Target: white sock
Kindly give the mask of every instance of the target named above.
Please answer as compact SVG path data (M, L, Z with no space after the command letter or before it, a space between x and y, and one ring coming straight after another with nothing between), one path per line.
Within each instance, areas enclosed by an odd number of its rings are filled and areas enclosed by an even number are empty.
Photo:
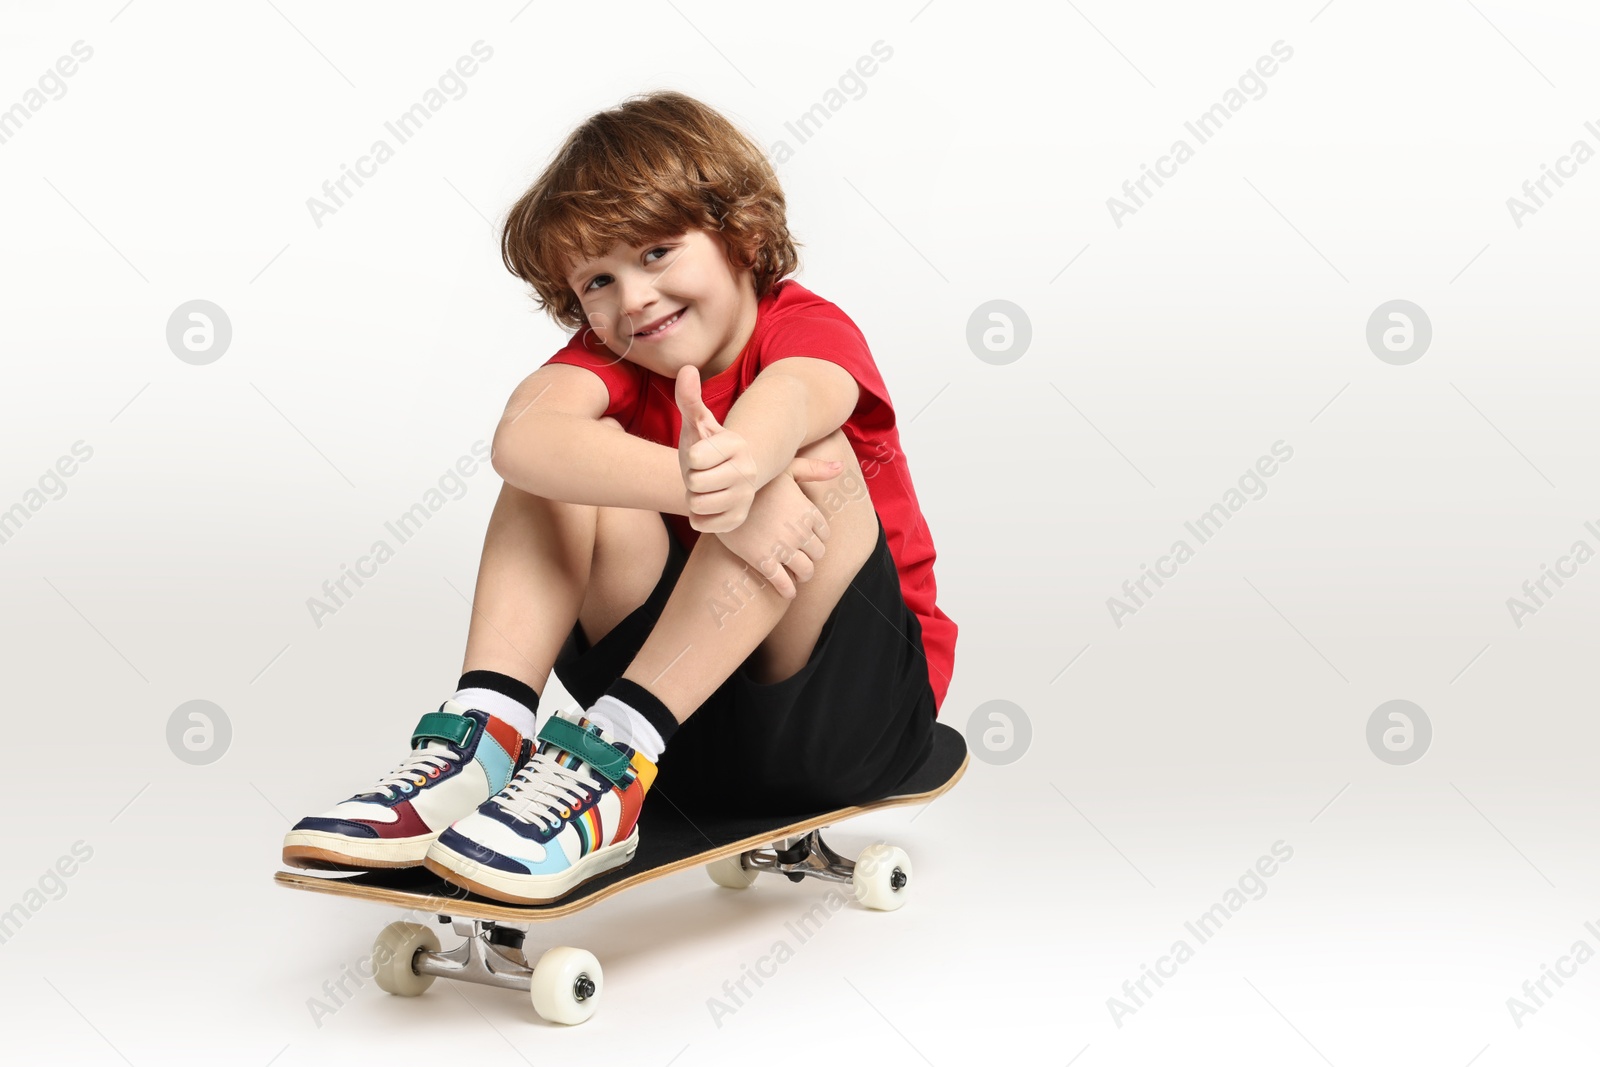
M451 699L469 708L482 711L509 724L526 739L537 739L537 714L521 702L494 690L474 687L458 690ZM514 760L517 754L511 753Z
M654 763L658 762L666 744L657 731L644 716L614 696L604 695L585 714L590 721L600 726L607 739L628 744Z

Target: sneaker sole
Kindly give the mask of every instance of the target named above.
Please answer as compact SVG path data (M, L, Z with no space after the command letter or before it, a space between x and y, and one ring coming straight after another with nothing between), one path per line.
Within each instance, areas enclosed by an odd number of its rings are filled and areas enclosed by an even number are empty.
M437 833L389 840L352 838L325 831L302 830L292 831L285 836L282 857L285 865L305 869L344 870L415 867L420 865L429 847L437 837Z
M579 860L572 868L554 875L518 875L489 867L442 847L430 850L424 857L423 866L447 881L479 895L512 904L532 906L552 903L567 895L585 883L627 863L635 856L639 842L639 834L636 828L628 839L600 849Z

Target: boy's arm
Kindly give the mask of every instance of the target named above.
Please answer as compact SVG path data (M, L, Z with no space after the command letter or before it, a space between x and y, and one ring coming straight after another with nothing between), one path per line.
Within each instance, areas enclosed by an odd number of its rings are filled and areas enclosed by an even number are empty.
M522 382L513 393L493 438L491 466L507 484L540 497L573 503L633 508L683 515L688 511L676 449L642 440L600 420L610 402L606 386L592 371L572 365L550 364L541 367Z
M852 374L835 362L814 357L794 356L777 360L757 374L749 387L735 400L722 427L738 434L749 444L757 472L751 481L757 489L788 468L799 449L831 434L847 420L856 407L861 389Z

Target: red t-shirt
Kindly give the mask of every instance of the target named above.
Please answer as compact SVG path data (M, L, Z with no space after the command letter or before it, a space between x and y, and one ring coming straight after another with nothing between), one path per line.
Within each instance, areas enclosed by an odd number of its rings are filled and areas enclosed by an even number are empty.
M702 399L718 421L724 421L735 400L765 367L788 355L832 360L849 372L861 388L858 404L842 428L860 464L896 566L904 601L918 618L936 709L942 705L952 673L957 626L936 604L935 548L916 496L887 389L861 331L841 309L788 278L759 302L754 332L732 365L702 382ZM634 435L676 449L682 425L673 380L616 356L587 330L580 330L548 362L588 367L604 381L611 397L606 413ZM699 535L684 516L670 514L666 517L684 547L692 547Z

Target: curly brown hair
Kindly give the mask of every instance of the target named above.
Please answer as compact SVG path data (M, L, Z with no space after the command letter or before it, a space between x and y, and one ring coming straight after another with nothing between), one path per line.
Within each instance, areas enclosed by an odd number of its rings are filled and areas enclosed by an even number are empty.
M766 156L746 134L713 108L673 89L632 96L615 108L595 114L570 134L541 175L512 207L501 235L502 258L508 270L531 286L536 305L563 326L576 330L586 324L579 298L565 278L575 264L604 254L619 241L635 246L701 228L718 237L734 270L752 270L758 300L798 267L797 242L788 231L783 191Z

